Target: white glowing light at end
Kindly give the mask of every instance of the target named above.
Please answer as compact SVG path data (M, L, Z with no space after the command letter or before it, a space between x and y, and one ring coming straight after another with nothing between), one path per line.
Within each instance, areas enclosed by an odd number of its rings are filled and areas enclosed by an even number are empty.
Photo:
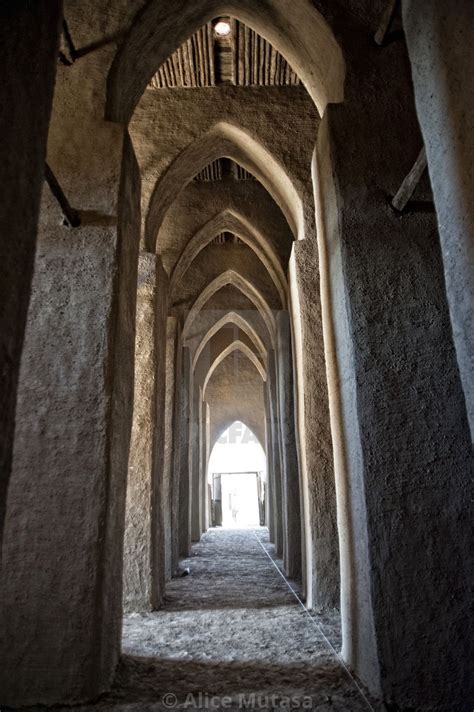
M223 21L219 21L215 24L214 29L217 35L223 37L229 35L231 31L231 27L229 22Z

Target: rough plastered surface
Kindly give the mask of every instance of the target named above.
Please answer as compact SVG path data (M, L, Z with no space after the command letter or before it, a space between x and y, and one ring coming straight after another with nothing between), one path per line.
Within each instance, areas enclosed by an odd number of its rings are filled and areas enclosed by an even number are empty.
M130 129L142 173L142 217L151 231L148 237L148 247L156 244L157 234L166 213L177 195L194 176L211 160L226 155L248 166L249 161L265 160L253 155L254 142L278 159L279 168L283 169L308 207L312 204L310 185L311 159L319 118L310 97L302 87L245 87L220 86L199 89L199 101L186 89L170 89L150 90L144 93L131 122ZM228 137L219 131L207 147L205 142L210 130L214 130L223 122L237 126L245 138L245 148L229 144ZM173 163L173 172L184 155L184 161L171 183L161 182ZM308 217L308 224L314 223L314 214ZM159 195L154 194L158 183L160 187ZM275 175L272 180L276 187L277 179ZM227 155L229 148L234 155Z
M474 19L474 4L467 2L454 4L448 0L440 0L436 3L421 1L403 0L404 24L411 64L417 110L428 159L430 176L436 203L445 278L454 340L470 425L471 437L474 442L474 360L472 356L474 348L474 313L472 307L474 299L474 207L471 199L474 183L474 167L472 158L474 151L474 95L472 78L467 88L463 80L469 76L474 60L474 46L472 42L471 30Z
M344 104L328 107L326 117L331 155L330 182L336 175L335 202L327 205L328 251L331 257L331 284L350 481L341 483L350 496L351 524L340 529L342 545L353 547L354 559L351 570L347 569L347 552L341 556L343 577L351 589L350 609L343 612L346 630L351 630L353 648L346 657L372 690L379 686L387 702L401 709L463 711L472 695L468 636L470 561L471 528L466 507L471 491L473 465L467 417L450 324L439 238L434 214L426 211L426 196L416 196L422 203L400 217L387 205L418 154L422 143L410 85L410 71L405 45L394 42L379 52L367 33L347 47L347 64L359 69L348 74ZM328 180L321 189L329 197ZM332 224L338 214L339 225ZM347 505L341 502L340 514Z
M190 568L190 576L174 579L167 587L167 599L163 610L154 613L129 615L124 622L123 655L112 689L94 704L73 707L78 712L98 710L120 710L124 712L173 709L243 709L243 694L250 709L279 709L282 701L292 697L295 705L320 712L364 712L370 708L324 639L317 625L322 623L326 633L338 646L338 626L334 619L321 620L309 616L299 604L261 545L272 552L265 529L247 530L211 529L193 549L192 557L181 564ZM59 707L58 712L71 708Z
M263 382L255 367L245 355L236 350L224 359L215 370L209 381L206 391L206 400L209 404L211 420L210 427L210 436L211 448L224 430L236 420L243 422L251 429L259 440L263 448L265 448Z
M219 181L205 182L191 180L175 199L164 220L158 236L157 250L161 256L165 269L170 273L188 242L202 227L210 222L217 216L229 211L238 216L264 237L285 266L289 259L294 238L282 211L262 184L255 180L235 180L230 177ZM223 230L229 228L224 224Z
M185 314L208 285L222 273L229 269L233 269L245 279L256 287L271 309L283 308L276 287L264 265L258 257L246 244L211 244L201 251L185 274L173 295L175 310ZM228 306L232 308L232 302Z
M0 414L0 540L3 529L7 488L10 475L14 432L14 420L17 385L33 268L42 185L44 178L44 162L56 67L56 57L59 40L60 10L61 3L57 0L41 0L35 3L0 3L0 73L2 77L2 110L0 114L0 134L2 138L2 159L0 163L0 183L2 187L0 199L0 320L0 391L2 395L2 406ZM35 45L35 62L31 61L31 43Z

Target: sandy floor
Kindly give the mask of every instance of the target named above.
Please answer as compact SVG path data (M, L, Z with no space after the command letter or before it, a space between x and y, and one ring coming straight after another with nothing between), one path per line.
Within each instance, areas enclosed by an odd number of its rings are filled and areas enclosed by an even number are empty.
M265 552L273 549L267 542L266 530L230 530L212 529L194 547L193 556L181 565L190 567L190 575L173 580L168 586L166 603L163 609L153 614L127 616L125 620L123 640L124 656L118 671L113 689L93 705L77 706L74 710L155 711L169 709L307 709L329 712L341 711L356 712L374 709L363 697L326 642L316 623L299 604ZM338 646L338 617L327 616L324 620L318 618L331 642Z

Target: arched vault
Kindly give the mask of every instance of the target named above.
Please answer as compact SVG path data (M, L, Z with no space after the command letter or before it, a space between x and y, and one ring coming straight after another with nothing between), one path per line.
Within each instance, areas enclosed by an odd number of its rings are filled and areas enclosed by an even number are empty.
M157 237L166 213L178 194L193 177L208 164L222 157L230 158L254 175L266 188L282 211L294 235L300 239L304 238L304 214L302 200L286 171L272 153L248 133L237 126L221 120L202 135L190 143L175 159L156 182L150 201L145 226L145 246L148 251L156 251Z
M185 321L182 334L184 343L189 337L189 331L198 314L203 308L207 301L218 291L222 288L228 285L232 285L243 293L255 306L261 315L267 327L273 348L276 342L276 329L274 316L266 301L257 288L237 272L233 270L227 270L212 281L203 291L195 301Z
M140 98L155 72L184 41L207 22L218 16L230 15L242 21L274 46L286 59L301 79L322 117L328 103L342 102L345 70L344 61L341 50L327 22L308 0L224 0L195 0L191 3L186 0L151 0L136 16L133 23L112 63L107 83L106 119L127 124Z
M170 281L170 293L172 294L193 261L202 250L221 232L228 231L233 233L252 249L268 271L278 291L282 303L282 307L285 308L287 297L287 284L284 272L279 259L269 241L240 214L233 210L225 210L215 216L202 227L190 240L181 254L171 274Z
M229 417L219 423L215 430L210 442L210 453L212 450L225 431L237 421L235 418ZM259 432L257 428L250 427L245 419L237 419L254 435L265 454L266 454L266 445L265 440Z
M206 389L209 381L217 367L222 363L222 361L235 351L239 351L250 360L255 367L264 382L267 380L266 371L252 350L240 340L235 340L227 347L220 354L212 363L204 380L202 389L203 399L205 398Z
M195 368L199 358L206 345L212 337L228 324L233 324L246 334L253 343L258 353L260 353L265 363L267 356L267 351L262 340L253 327L240 315L232 311L222 317L209 329L197 348L193 360L192 367Z

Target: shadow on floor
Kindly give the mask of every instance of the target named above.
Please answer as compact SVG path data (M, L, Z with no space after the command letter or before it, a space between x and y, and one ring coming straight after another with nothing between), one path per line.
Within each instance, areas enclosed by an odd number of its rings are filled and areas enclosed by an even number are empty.
M357 690L350 685L335 660L325 656L316 661L314 665L302 664L274 665L251 661L245 662L207 662L157 659L125 655L120 662L112 690L101 697L95 704L95 709L106 708L111 705L160 703L166 694L176 694L178 703L185 703L188 694L224 697L254 693L264 696L272 695L312 697L312 709L319 709L319 705L330 705L329 709L362 709Z

